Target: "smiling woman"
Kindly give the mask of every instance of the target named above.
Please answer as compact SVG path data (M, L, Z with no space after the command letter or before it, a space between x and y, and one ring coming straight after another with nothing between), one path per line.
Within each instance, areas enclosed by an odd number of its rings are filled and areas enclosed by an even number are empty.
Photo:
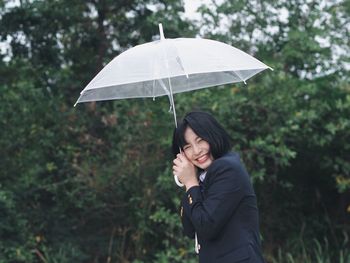
M173 140L173 151L175 158L173 162L173 172L186 187L186 193L182 199L180 212L184 233L191 238L198 239L200 245L196 246L200 263L251 262L258 263L263 262L260 243L258 211L256 197L248 175L237 153L230 152L231 148L231 140L229 135L213 116L205 112L192 112L187 114L183 120L174 131Z

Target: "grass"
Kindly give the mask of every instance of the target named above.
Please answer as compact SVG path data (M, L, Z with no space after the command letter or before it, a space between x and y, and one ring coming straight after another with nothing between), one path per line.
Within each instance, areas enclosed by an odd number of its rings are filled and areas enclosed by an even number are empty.
M329 242L327 238L324 238L322 242L314 238L309 244L307 248L305 244L302 240L296 247L292 248L279 248L276 254L267 260L268 263L350 263L350 244L348 236L344 231L344 241L339 248L335 249Z

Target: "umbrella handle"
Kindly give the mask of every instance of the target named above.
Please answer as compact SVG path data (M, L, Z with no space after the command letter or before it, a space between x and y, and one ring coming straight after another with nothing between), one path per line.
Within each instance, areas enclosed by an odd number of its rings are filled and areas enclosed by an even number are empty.
M176 183L179 187L183 187L185 185L181 183L178 178L177 175L174 175L174 179Z

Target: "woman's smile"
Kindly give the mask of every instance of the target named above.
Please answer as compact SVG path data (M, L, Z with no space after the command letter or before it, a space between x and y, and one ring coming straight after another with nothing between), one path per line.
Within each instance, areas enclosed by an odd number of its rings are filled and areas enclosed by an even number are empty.
M206 154L204 155L199 158L197 158L197 162L199 162L201 164L207 161L209 157L208 154Z

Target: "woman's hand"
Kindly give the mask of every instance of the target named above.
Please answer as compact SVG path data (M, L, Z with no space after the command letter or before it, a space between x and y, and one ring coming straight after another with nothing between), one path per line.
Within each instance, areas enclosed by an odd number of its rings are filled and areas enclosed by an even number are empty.
M193 186L200 185L198 184L197 173L197 169L187 158L183 152L182 152L178 154L177 153L177 157L173 162L173 174L177 176L181 183L185 185L186 187L186 191Z

